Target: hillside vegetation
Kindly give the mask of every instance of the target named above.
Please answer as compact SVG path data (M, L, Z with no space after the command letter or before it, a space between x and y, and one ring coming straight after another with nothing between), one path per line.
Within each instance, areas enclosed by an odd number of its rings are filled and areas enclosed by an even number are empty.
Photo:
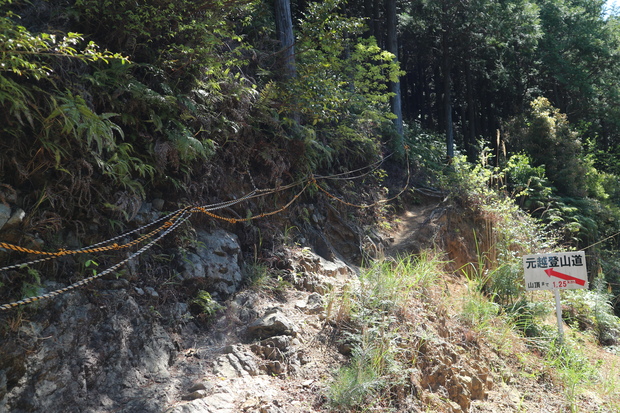
M615 411L620 407L614 352L620 336L620 252L620 18L600 0L423 0L405 1L188 0L170 1L76 0L0 0L0 295L3 306L2 399L17 388L39 339L19 340L29 319L42 324L46 307L23 304L98 281L117 286L125 279L158 287L157 300L139 310L148 322L159 323L168 309L183 303L196 326L209 328L234 314L240 291L252 291L273 301L293 294L290 289L320 293L326 301L317 325L342 366L326 376L311 409L342 411L497 411L514 390L523 398L506 405L504 411ZM525 293L520 257L532 252L585 250L590 289L562 292L562 311L568 328L565 341L558 337L547 293ZM317 285L299 279L285 257L291 252L309 251L329 261L346 261L362 288ZM225 282L189 279L201 248L208 244L207 228L229 240L242 267ZM535 403L548 397L534 389L537 382L556 392L545 410ZM95 291L81 302L100 303ZM274 376L293 374L269 369ZM515 390L515 380L527 388Z

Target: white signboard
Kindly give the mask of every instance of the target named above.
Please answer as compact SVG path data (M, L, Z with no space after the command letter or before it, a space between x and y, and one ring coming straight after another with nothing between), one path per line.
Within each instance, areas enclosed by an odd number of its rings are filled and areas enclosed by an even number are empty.
M585 256L585 252L581 251L556 253L529 255L523 257L523 264L525 280L525 287L527 291L537 290L572 289L577 289L588 288L588 280Z

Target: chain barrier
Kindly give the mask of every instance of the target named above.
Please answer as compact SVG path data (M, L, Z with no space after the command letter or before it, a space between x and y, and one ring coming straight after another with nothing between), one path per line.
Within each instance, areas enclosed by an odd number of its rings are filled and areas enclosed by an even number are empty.
M275 188L251 191L238 199L200 206L190 206L179 209L157 220L128 232L90 246L75 250L61 249L55 252L49 252L30 249L7 243L1 242L0 247L8 250L41 255L47 255L47 257L0 268L0 271L26 267L30 265L58 258L62 256L101 252L113 250L115 251L132 247L142 243L158 234L155 238L125 259L101 272L60 289L41 295L27 298L0 306L0 311L7 310L44 299L51 298L75 289L91 282L118 269L129 261L137 257L149 249L165 236L173 231L186 221L196 212L201 212L218 219L233 223L248 221L254 219L273 215L283 211L295 202L308 187L308 183L286 204L277 210L260 214L246 219L226 218L210 212L230 207L250 199L264 196L300 185L304 181L300 181L295 183ZM104 245L146 229L162 222L159 227L129 242L122 244L114 243L110 245Z
M609 236L590 245L586 247L582 248L582 250L585 250L590 248L594 246L604 242L619 235L620 235L620 232L617 232Z
M164 224L148 233L143 235L132 241L122 244L115 243L106 246L85 248L74 250L61 249L56 252L49 252L25 248L11 244L0 242L0 248L31 254L44 255L52 256L54 258L70 255L104 252L112 250L118 250L125 249L140 244L165 229L171 226L176 217L174 215L171 220L164 222ZM7 269L12 267L5 267L1 269ZM180 215L184 210L176 214Z
M108 268L100 273L98 273L74 283L66 287L43 294L38 296L30 297L14 302L6 304L0 306L0 310L6 310L44 299L51 298L72 290L89 283L95 280L115 271L131 260L142 254L149 249L165 236L174 230L183 223L188 220L191 214L183 212L177 221L168 226L167 229L140 249L129 256L125 259Z
M371 165L353 171L335 175L327 176L313 176L313 184L328 197L337 201L345 205L360 209L373 207L391 202L401 196L410 186L411 173L408 153L410 148L405 144L405 154L406 158L405 162L407 166L407 178L405 184L398 194L390 198L373 202L374 203L361 205L348 202L330 193L318 184L316 180L319 179L337 179L341 180L346 179L357 179L368 175L377 170L393 153L385 157ZM341 176L355 172L359 172L368 168L369 168L369 171L358 176L350 178L345 178Z
M355 170L328 176L314 176L285 185L266 189L257 189L251 175L249 174L253 190L239 198L227 201L199 206L187 206L179 209L140 227L104 241L82 248L74 250L61 249L51 252L32 249L0 241L0 248L7 250L36 255L41 255L45 257L0 268L0 272L15 269L24 268L30 265L48 261L65 256L112 251L118 251L131 248L146 242L142 247L124 259L101 272L76 282L66 287L40 295L5 304L0 306L0 311L7 310L37 301L54 297L82 286L113 272L151 248L160 240L183 224L195 213L202 213L212 218L233 224L247 222L281 213L290 207L310 186L314 186L330 198L355 208L366 208L393 200L402 194L409 186L410 173L408 165L407 185L394 197L387 200L382 200L369 205L357 205L343 200L330 193L319 185L317 180L353 180L366 176L378 169L390 155L368 166ZM291 200L278 209L243 218L232 218L216 214L212 211L221 210L249 200L265 196L300 186L303 185L302 189L295 194ZM155 228L133 240L123 243L116 242L121 239L151 228L156 225L160 225ZM355 176L350 176L363 171L367 171Z
M178 210L141 227L107 240L90 246L75 250L71 250L61 249L55 252L49 252L27 248L4 242L0 242L0 248L25 253L37 255L47 255L49 258L27 262L28 263L17 264L0 268L0 271L16 268L50 259L53 259L61 256L101 252L124 249L139 244L152 237L156 234L169 226L176 216L193 207L189 206ZM134 240L124 244L115 243L110 245L104 245L143 230L164 220L164 224L148 233L141 236ZM249 199L257 193L253 191L236 200L227 201L202 207L208 210L214 210L226 208Z
M4 242L0 242L0 248L9 250L37 255L45 255L48 257L26 262L0 267L0 272L12 269L22 268L29 265L43 262L55 259L62 256L125 249L139 244L150 238L170 225L170 221L180 214L189 209L196 208L191 206L179 209L171 213L152 222L135 229L112 238L92 245L75 250L71 250L61 249L55 252L49 252L31 249ZM221 202L200 207L208 211L216 210L226 208L249 199L267 195L283 189L277 188L278 189L255 190L235 200ZM166 221L163 225L152 231L143 235L137 239L124 244L115 243L110 245L105 245L143 230L161 222ZM292 186L287 185L284 189Z
M186 210L198 208L205 211L213 211L229 207L241 202L254 198L267 195L299 185L299 182L280 187L260 190L256 189L245 195L237 199L198 207L187 207L179 209L150 223L107 240L76 250L70 250L62 249L55 252L48 252L26 248L4 242L0 243L0 248L37 255L47 255L47 257L2 267L0 267L0 272L13 269L24 268L31 265L48 261L67 255L74 255L84 253L101 252L111 250L118 250L128 248L140 244L164 229L170 226L170 222ZM141 231L161 222L166 221L163 225L133 241L123 244L115 243L111 245L103 247L104 245Z
M235 218L225 217L214 214L207 209L202 207L194 207L191 211L201 212L213 218L228 222L232 224L244 222L248 222L252 220L274 215L278 213L282 212L292 205L306 190L311 183L309 181L289 202L282 207L276 210L251 216L246 218Z
M348 171L337 174L329 175L321 176L323 175L314 175L314 179L329 180L346 180L357 179L368 175L379 169L382 164L389 158L395 154L392 153L371 164L354 170ZM357 176L349 176L353 174L360 172L368 169L368 172L364 172Z

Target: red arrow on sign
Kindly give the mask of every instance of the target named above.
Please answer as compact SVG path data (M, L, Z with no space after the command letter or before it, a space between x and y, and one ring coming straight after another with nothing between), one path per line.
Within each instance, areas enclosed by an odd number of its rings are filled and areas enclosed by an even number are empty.
M570 281L574 281L578 284L582 286L585 285L585 280L580 279L563 273L558 272L553 269L547 269L543 271L549 276L553 276L562 279Z

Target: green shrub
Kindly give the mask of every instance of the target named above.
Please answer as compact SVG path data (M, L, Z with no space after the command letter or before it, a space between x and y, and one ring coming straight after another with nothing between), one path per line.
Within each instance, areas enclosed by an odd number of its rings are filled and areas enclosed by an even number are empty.
M541 97L532 100L530 111L521 119L514 121L508 128L508 141L516 152L523 151L532 158L535 167L545 166L546 174L555 187L563 194L570 196L583 196L587 195L586 180L586 167L583 161L581 144L579 135L570 125L565 114L560 113L558 109L552 106L548 99Z
M460 204L472 209L482 218L487 220L492 231L493 242L491 246L496 251L495 256L503 261L508 262L525 253L546 248L555 244L556 240L549 232L545 231L541 222L522 211L511 197L507 196L504 184L506 177L505 172L500 168L489 165L488 150L484 149L482 153L482 161L477 164L468 163L463 155L454 158L450 170L446 171L440 178L441 186L449 190L450 195ZM491 251L483 251L487 254Z
M554 190L546 177L545 166L540 166L536 167L532 166L531 158L525 154L515 154L510 157L506 163L503 170L505 175L506 185L511 197L515 198L521 207L528 211L534 211L547 205Z
M601 345L613 345L617 344L620 337L620 319L615 316L611 303L612 295L602 289L603 280L599 279L598 284L595 290L568 290L563 293L563 316L568 323L575 324L579 329L592 331Z
M362 39L354 37L364 31L363 19L348 16L340 11L344 2L340 0L309 2L302 14L297 31L296 54L296 76L281 83L268 95L281 104L278 116L286 116L285 125L303 149L304 163L310 171L335 165L343 169L354 169L374 161L379 154L380 141L379 136L389 128L393 116L388 108L390 95L387 91L387 82L396 79L400 72L392 54L381 49L374 38ZM289 118L298 116L298 122Z
M340 410L344 408L349 409L375 404L383 389L396 384L393 378L402 377L402 368L396 360L399 350L397 343L398 336L394 331L390 331L390 323L396 320L382 319L366 324L359 335L355 335L353 348L350 362L336 372L336 378L330 386L328 395L331 405Z
M203 290L199 290L195 298L190 301L190 304L197 306L202 314L206 315L208 319L212 318L223 306L216 301L211 296L209 292Z
M445 147L444 138L437 135L429 131L423 130L419 124L415 122L409 125L406 125L404 135L404 142L409 148L409 160L415 168L430 174L433 174L444 169ZM438 177L432 175L428 177L433 180Z
M522 298L525 292L523 282L522 264L520 260L513 260L510 262L505 262L499 263L497 267L490 272L489 279L485 287L485 291L492 297L494 301L501 305L505 308L513 305Z
M512 324L527 337L534 339L533 344L537 343L536 339L540 338L547 340L553 337L557 336L557 329L553 331L549 327L542 324L542 319L551 312L550 308L543 302L536 302L530 301L524 294L519 300L514 303L504 307L506 313L510 319Z

